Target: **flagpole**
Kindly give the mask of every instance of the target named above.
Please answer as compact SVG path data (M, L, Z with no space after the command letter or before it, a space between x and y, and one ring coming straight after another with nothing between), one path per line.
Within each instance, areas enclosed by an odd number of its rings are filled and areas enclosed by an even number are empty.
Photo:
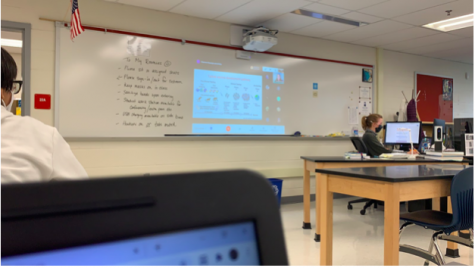
M63 21L66 21L66 17L67 17L69 13L70 15L72 8L72 2L71 0L69 1L70 3L68 9L63 18Z

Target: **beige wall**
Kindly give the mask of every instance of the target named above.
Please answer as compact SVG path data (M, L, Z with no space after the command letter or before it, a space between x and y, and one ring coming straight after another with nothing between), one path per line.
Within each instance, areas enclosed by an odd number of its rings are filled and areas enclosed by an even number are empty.
M453 98L454 102L454 117L473 117L473 65L460 63L413 55L389 51L384 51L384 95L383 100L385 109L383 116L386 118L392 118L399 109L403 96L401 91L404 91L406 97L410 98L412 90L414 87L414 72L450 77L454 78L454 94ZM465 73L469 73L469 78L465 79Z
M302 192L301 185L301 177L302 161L298 158L302 155L342 155L345 151L353 149L349 141L242 141L236 140L226 141L111 141L69 141L74 152L91 177L215 169L248 168L263 172L268 177L289 177L284 185L283 195L297 195ZM81 0L80 5L81 15L83 24L152 34L229 45L229 24L116 4L98 0ZM39 21L40 17L61 20L68 20L69 0L2 0L2 20L32 23L32 56L31 63L32 95L38 93L54 94L54 63L55 45L54 22ZM374 48L364 47L283 33L279 33L279 43L272 51L376 65L376 53ZM391 71L385 74L385 81L397 80L412 80L413 74L404 70L392 70L388 66L392 65L396 59L385 61L385 67ZM53 125L53 111L36 110L32 109L32 116L48 124ZM385 98L401 90L389 82L383 89L394 93L385 92ZM467 103L466 109L467 113L473 111L473 103ZM406 55L415 62L424 61L417 57ZM391 108L385 108L384 113L392 113ZM417 71L425 72L424 65ZM450 63L455 66L464 64Z

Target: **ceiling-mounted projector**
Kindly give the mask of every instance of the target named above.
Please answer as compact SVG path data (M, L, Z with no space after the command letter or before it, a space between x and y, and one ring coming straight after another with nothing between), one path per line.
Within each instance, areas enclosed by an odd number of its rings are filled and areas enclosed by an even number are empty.
M261 26L260 26L252 30L248 31L243 34L243 47L245 50L262 52L267 50L277 44L277 37L275 36L278 32L278 30L271 30Z

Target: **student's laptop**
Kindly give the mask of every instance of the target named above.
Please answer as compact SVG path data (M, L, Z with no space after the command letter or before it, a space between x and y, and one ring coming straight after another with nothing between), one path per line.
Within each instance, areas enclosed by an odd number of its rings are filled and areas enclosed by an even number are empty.
M228 171L139 177L25 184L2 185L1 265L284 265L288 263L279 209L273 190L267 180L255 173L247 171Z

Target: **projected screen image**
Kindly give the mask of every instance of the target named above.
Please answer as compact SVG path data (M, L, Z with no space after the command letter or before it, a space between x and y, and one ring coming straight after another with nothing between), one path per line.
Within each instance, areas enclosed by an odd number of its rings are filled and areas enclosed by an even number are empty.
M93 265L97 266L110 265L126 265L130 266L147 265L162 265L166 266L183 265L218 265L222 266L229 265L260 265L257 240L253 221L243 223L179 232L98 244L29 254L4 258L0 259L2 265L44 265L48 266L59 265L65 266L80 265Z
M275 72L274 74L273 72L273 82L279 84L284 84L284 73L279 72Z
M197 66L194 70L193 85L193 115L192 134L235 134L274 135L285 134L285 122L283 114L285 100L284 91L284 84L285 74L283 69L263 66L250 66L245 69L249 70L241 73L233 72L227 72L221 63L216 63L198 60Z
M237 119L246 120L262 120L262 77L257 75L250 75L194 69L194 81L193 118Z
M421 125L419 122L394 122L392 123L387 123L386 130L386 135L385 144L410 144L412 138L412 144L418 144L419 142L420 129ZM410 128L410 132L408 131Z

